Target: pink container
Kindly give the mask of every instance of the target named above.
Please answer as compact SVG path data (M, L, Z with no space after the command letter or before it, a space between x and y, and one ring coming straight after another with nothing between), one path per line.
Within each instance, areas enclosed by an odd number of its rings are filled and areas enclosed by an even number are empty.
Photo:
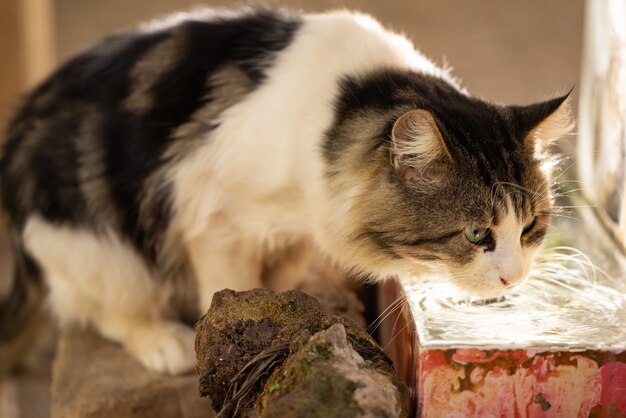
M626 350L610 350L570 348L566 347L550 350L537 348L511 349L492 347L465 347L457 342L444 347L439 341L438 346L421 345L417 328L425 324L417 324L410 307L406 306L389 317L382 328L385 344L399 374L411 388L415 417L453 418L476 417L626 417ZM381 290L381 299L388 305L404 292L399 282L387 282Z

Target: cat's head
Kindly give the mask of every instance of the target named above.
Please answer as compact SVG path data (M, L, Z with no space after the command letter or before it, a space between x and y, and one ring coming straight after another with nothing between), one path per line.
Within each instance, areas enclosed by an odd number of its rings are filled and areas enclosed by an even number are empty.
M326 149L329 182L334 198L335 216L345 216L333 226L342 233L343 246L337 251L351 258L350 264L377 277L422 270L426 267L448 273L456 285L474 295L486 297L499 296L528 276L533 257L542 242L549 224L553 201L545 151L547 142L566 133L572 121L566 101L567 95L528 106L498 106L468 96L444 81L421 76L388 73L368 79L348 82L343 89L350 92L350 97L344 96L339 106L344 118L330 131Z

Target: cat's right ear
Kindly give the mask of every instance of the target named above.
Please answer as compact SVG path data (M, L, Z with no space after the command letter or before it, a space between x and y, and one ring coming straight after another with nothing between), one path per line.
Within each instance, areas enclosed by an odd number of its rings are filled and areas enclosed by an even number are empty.
M432 183L443 176L443 171L447 163L453 161L442 135L432 114L425 109L414 109L405 113L398 118L392 127L392 147L390 155L392 165L400 177L407 183L426 182Z
M571 109L570 91L562 96L551 99L546 101L525 106L511 106L515 120L515 132L518 138L524 138L524 142L538 155L553 141L570 133L574 126L574 120Z

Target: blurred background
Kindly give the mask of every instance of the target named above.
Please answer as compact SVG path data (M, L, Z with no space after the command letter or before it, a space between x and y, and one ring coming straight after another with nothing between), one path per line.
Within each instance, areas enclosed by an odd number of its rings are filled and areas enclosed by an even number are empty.
M451 66L454 74L472 94L495 102L524 104L567 91L579 82L583 21L583 0L475 0L471 1L437 0L353 0L308 0L278 1L266 0L263 5L281 5L308 12L318 12L330 9L347 8L372 14L387 27L407 35L421 51L437 63ZM172 11L200 6L234 7L259 3L249 2L167 0L0 0L0 125L3 129L19 102L20 95L38 83L59 64L105 35L144 20L156 18ZM0 417L17 416L32 417L47 416L49 397L49 370L43 370L32 377L24 377L0 384ZM10 257L4 240L0 239L0 298L10 283ZM578 92L575 88L573 95L575 109Z
M454 73L473 94L498 102L525 103L568 90L578 82L581 52L583 9L583 0L479 0L469 1L447 0L290 0L279 1L265 0L264 5L284 5L310 13L339 8L359 10L373 15L388 27L406 34L422 52L440 64L447 63L453 67ZM15 106L18 95L46 75L57 65L108 33L122 29L143 20L155 18L176 10L200 6L232 7L259 3L249 2L170 0L1 0L0 8L0 120L6 121Z

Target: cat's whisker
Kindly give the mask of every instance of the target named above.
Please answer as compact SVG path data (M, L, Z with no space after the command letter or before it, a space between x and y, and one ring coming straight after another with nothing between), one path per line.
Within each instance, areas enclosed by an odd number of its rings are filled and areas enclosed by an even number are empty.
M600 274L608 280L613 281L614 279L608 272L592 262L590 258L583 252L575 248L566 246L559 246L551 248L536 258L536 266L539 271L548 271L555 275L562 273L564 268L568 264L573 263L582 272L582 276L587 282L598 283L597 275Z
M566 215L563 213L551 213L550 215L551 217L567 219L574 220L578 221L579 219L578 217Z
M574 293L580 293L585 291L574 287L569 285L561 281L548 276L536 275L538 276L533 276L533 279L537 279L566 289Z
M379 315L367 328L367 332L371 334L391 315L397 311L397 310L402 308L407 302L406 297L404 296L399 296L396 300L387 306Z
M559 206L560 209L569 209L588 208L596 208L600 205L592 204L588 204L590 205L575 205Z
M561 177L567 173L572 167L576 166L577 162L577 161L572 158L571 159L573 162L564 168L560 169L558 174L554 176L555 180ZM570 159L570 157L561 159L561 164L566 161Z
M567 179L554 181L557 179L552 179L553 181L553 183L555 183L559 185L563 185L572 183L579 184L585 184L585 182L580 180L572 179Z
M395 321L391 331L391 336L388 341L385 345L381 347L382 351L385 352L406 329L410 326L411 326L411 322L407 320L405 324L399 331L395 332L397 324L400 318L399 314Z
M591 268L596 272L600 272L604 276L608 278L612 278L607 271L603 269L596 264L592 262L590 258L583 252L575 248L566 246L553 247L557 251L570 251L573 253L569 256L572 258L567 258L567 255L564 256L566 260L573 261L581 265L587 266Z

